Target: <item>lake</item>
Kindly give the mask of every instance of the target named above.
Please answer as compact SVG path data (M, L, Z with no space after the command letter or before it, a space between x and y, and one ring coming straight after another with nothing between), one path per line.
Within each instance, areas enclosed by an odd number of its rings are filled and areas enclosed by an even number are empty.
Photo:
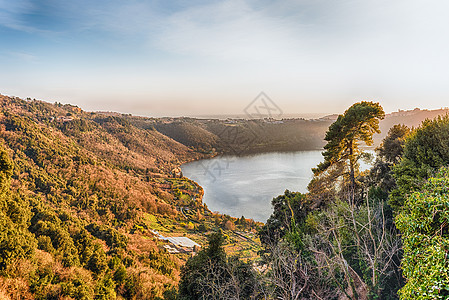
M320 149L311 151L285 152L268 153L248 156L224 156L187 163L182 166L183 175L199 183L203 188L205 193L203 200L210 210L237 217L244 216L258 221L265 222L271 214L272 210L271 203L272 198L284 193L286 189L293 191L306 192L308 184L312 178L312 173L311 169L323 160ZM362 169L368 168L367 164L361 165Z

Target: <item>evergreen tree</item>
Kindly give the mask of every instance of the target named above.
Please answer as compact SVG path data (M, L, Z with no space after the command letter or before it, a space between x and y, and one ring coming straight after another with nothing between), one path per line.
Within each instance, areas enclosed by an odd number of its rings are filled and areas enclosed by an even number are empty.
M337 120L330 126L326 134L325 139L327 143L324 148L324 162L320 163L317 167L313 169L314 175L318 176L325 172L330 168L336 166L344 166L349 168L349 179L352 196L354 198L355 181L355 177L358 170L358 162L361 152L359 148L359 143L362 142L369 146L373 144L373 133L380 133L379 126L379 120L384 118L385 114L381 106L377 103L362 101L351 106L343 115L339 115Z

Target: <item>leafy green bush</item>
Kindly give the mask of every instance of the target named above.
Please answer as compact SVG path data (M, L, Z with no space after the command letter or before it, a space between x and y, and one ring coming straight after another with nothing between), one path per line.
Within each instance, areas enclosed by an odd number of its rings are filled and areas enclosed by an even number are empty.
M402 261L402 267L404 275L407 279L407 283L399 292L401 299L449 299L449 262L448 258L449 248L449 169L443 167L435 178L430 178L420 191L414 193L408 197L401 212L396 219L397 227L401 231L404 245L404 257Z

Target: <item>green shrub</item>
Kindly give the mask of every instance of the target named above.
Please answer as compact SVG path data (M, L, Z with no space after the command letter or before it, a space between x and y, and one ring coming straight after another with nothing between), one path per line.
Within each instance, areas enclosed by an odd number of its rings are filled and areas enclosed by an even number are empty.
M398 212L409 194L420 189L427 179L435 175L439 168L449 164L449 116L444 117L439 117L433 120L425 120L419 128L410 134L406 140L403 156L401 161L393 167L393 173L397 187L390 196L390 205Z
M449 299L449 262L448 258L449 248L449 169L443 168L435 178L430 178L420 191L414 193L407 198L404 207L396 219L397 227L401 231L404 245L404 256L402 262L403 273L407 280L406 284L399 292L401 299Z

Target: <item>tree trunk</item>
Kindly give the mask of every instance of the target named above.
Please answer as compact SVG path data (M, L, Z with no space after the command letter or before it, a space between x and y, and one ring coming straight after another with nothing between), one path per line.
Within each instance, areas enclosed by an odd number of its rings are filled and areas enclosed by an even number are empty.
M354 205L355 191L355 174L354 167L355 169L354 162L354 147L352 139L349 143L349 150L350 170L350 186L351 196L350 194L351 200L351 205Z

